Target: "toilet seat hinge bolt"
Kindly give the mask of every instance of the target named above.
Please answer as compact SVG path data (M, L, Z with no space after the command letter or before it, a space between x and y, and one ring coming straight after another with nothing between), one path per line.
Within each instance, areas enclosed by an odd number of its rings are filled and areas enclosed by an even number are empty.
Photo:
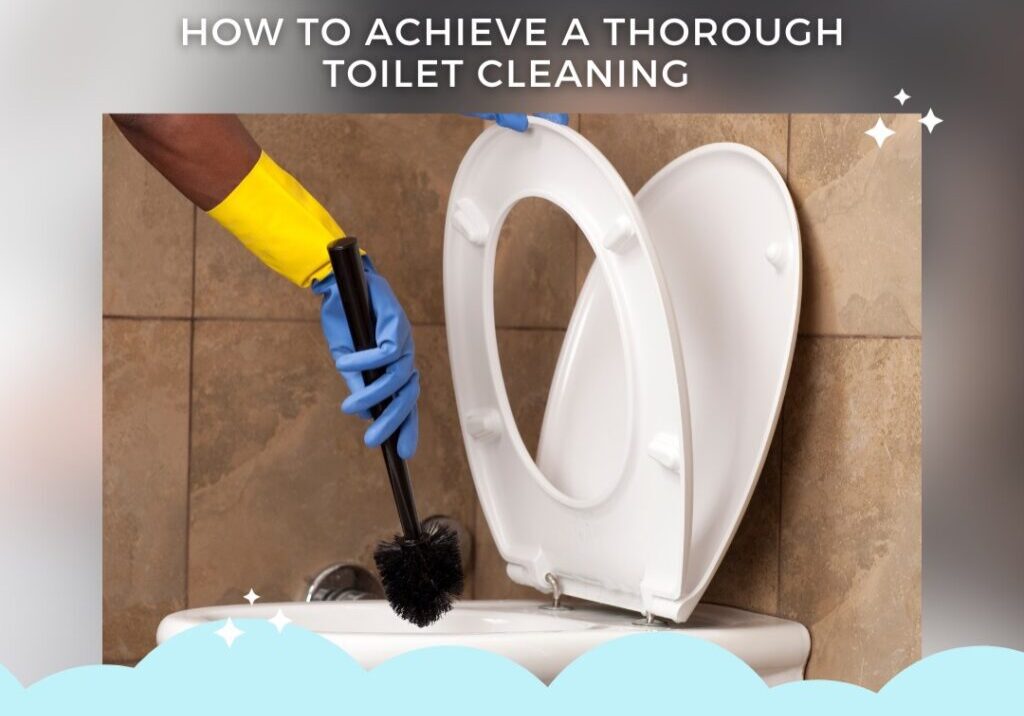
M651 628L665 628L669 626L668 622L656 616L651 611L643 611L641 618L633 620L632 623L635 626L641 626Z
M549 605L543 605L539 608L550 611L566 611L572 608L561 604L561 600L563 593L559 580L553 573L549 572L545 574L544 580L552 588L552 603Z

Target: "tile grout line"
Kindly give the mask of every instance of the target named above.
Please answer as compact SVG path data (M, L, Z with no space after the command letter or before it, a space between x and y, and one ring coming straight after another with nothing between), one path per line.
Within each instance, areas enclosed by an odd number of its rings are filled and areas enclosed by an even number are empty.
M209 316L192 318L177 316L136 316L117 314L103 315L103 319L122 321L164 321L168 322L179 321L197 323L259 323L307 325L311 324L318 325L320 319L276 318L238 317L222 316ZM498 325L495 330L505 331L565 332L567 326L541 326L537 325L517 326L508 326ZM444 328L446 324L442 322L414 322L410 323L414 327L431 328Z
M803 339L826 340L875 340L898 341L919 340L923 339L921 335L883 335L861 334L798 334L797 339Z
M778 519L777 532L776 614L781 617L783 613L783 593L782 588L783 576L783 515L784 505L783 498L786 481L785 458L785 435L786 409L785 396L784 394L778 422L779 440L779 482L777 500ZM790 183L792 160L792 126L793 112L787 113L785 182L788 190L792 194ZM796 343L800 338L799 324L792 351L795 355ZM788 393L790 379L793 371L791 364L787 379L786 392Z
M782 616L782 550L783 544L782 540L783 524L783 487L785 480L785 464L784 460L785 452L785 403L783 402L778 422L779 442L779 482L777 500L778 519L777 532L777 573L776 616Z
M179 321L199 323L288 323L301 325L319 323L318 319L235 316L199 316L192 318L185 316L172 316L105 314L101 317L105 320L128 321L161 321L170 322ZM840 340L922 340L922 334L834 334L798 333L798 339ZM539 325L511 326L498 325L496 331L536 331L540 332L565 331L567 326L543 326ZM413 327L436 328L443 328L446 323L428 321L422 322L414 321L410 323Z
M791 158L791 151L792 135L791 131L792 127L792 112L787 115L787 141L786 164L785 180L788 186L790 176Z
M105 314L101 317L105 320L130 321L164 321L168 322L181 321L197 323L287 323L300 325L320 323L317 319L235 316L199 316L192 318L185 316L170 316ZM832 334L798 333L798 339L834 340L886 340L899 341L922 340L922 334ZM496 331L536 331L541 332L566 331L566 326L543 326L539 325L511 326L498 325ZM422 322L414 321L410 323L413 327L434 328L444 328L446 323L428 321Z
M102 316L103 320L127 321L150 322L172 322L176 321L185 322L191 322L191 318L187 316L136 316L120 314L105 314Z
M184 591L183 596L185 609L189 606L190 541L191 521L191 491L193 414L194 410L193 399L194 368L195 360L195 333L196 323L195 316L197 279L196 281L197 219L198 208L193 205L192 239L193 243L192 263L191 316L189 323L189 356L187 442L187 460L185 494L186 500L185 504L184 561L185 566L183 583Z
M777 501L778 518L777 535L777 576L776 616L784 617L783 600L783 537L784 487L786 483L785 456L785 436L786 408L784 396L779 418L778 428L779 434L779 483ZM790 183L792 154L792 113L787 113L786 162L785 180L788 189ZM802 337L798 329L797 334L797 341ZM787 393L789 385L787 378Z

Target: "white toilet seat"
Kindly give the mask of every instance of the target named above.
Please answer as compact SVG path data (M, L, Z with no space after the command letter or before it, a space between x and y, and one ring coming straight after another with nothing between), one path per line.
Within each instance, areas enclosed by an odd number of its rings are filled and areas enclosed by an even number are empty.
M468 457L485 516L513 580L549 592L549 573L567 595L680 621L686 620L706 588L739 524L767 454L788 376L799 311L801 271L798 224L786 186L770 162L750 148L729 144L709 145L677 159L653 178L634 200L616 172L593 146L571 129L533 119L523 135L493 128L476 140L461 165L452 190L445 236L444 277L447 332L454 384ZM519 436L504 388L493 322L494 257L501 225L512 204L526 196L540 196L560 206L575 220L594 248L596 261L572 316L553 381L535 466Z
M738 144L720 143L697 148L666 165L636 196L672 299L686 363L693 443L693 501L688 562L684 565L686 602L677 615L682 620L703 595L738 527L764 464L781 407L798 325L801 285L801 255L797 217L784 181L770 162L756 151ZM613 412L600 413L588 395L589 385L600 380L606 392L619 394L623 371L619 338L607 329L613 319L605 273L594 265L582 289L553 380L538 449L540 470L570 482L599 467L603 455L626 449L615 440L623 423ZM594 455L592 435L571 418L583 408L602 417L600 453Z
M689 457L690 431L684 365L671 303L638 208L625 184L603 156L575 131L532 117L529 131L519 134L496 128L484 132L466 154L453 185L445 234L444 281L447 331L454 386L470 465L485 515L513 580L549 591L548 574L555 576L565 594L678 620L685 596L682 581L689 531L691 469ZM602 488L584 495L567 493L548 480L533 462L518 433L502 379L493 318L493 282L496 245L503 220L514 203L527 196L543 197L565 209L589 238L608 279L608 304L616 317L626 372L616 416L625 420L628 448L617 465L602 465ZM597 419L587 426L600 429Z

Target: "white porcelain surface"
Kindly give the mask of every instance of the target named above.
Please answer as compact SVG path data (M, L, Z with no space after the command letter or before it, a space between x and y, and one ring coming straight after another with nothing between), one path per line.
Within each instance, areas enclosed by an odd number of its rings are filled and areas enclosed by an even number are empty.
M625 635L647 630L631 623L637 615L603 607L581 608L555 613L540 609L540 603L527 601L465 601L434 625L420 629L396 617L384 601L366 601L240 605L197 608L169 615L160 624L157 635L158 644L194 626L231 617L235 619L272 618L279 608L298 626L317 633L341 647L365 668L372 668L390 658L415 649L444 645L466 646L496 653L518 663L548 683L573 660L594 646ZM699 605L686 625L674 625L671 630L718 644L745 661L770 685L801 679L809 650L809 639L806 629L797 623L716 605Z
M677 621L686 619L707 588L738 527L767 455L784 396L798 324L801 289L801 253L798 221L785 183L772 164L757 151L739 144L721 143L702 146L669 163L639 191L636 197L671 299L686 366L692 439L693 487L685 523L690 527L683 588L676 613L654 612ZM618 331L609 274L595 263L582 289L553 378L538 449L538 467L549 478L574 484L596 479L625 455L640 460L661 456L658 442L635 434L622 396L628 392L629 373ZM637 512L632 524L655 537L654 550L675 551L680 540L674 524L651 524L661 516L651 512Z
M512 580L548 592L547 573L557 576L564 594L681 622L688 618L713 576L741 520L768 451L788 377L799 312L801 273L799 227L785 183L768 160L751 148L733 144L709 145L686 154L665 167L633 198L615 170L592 144L570 129L532 118L529 131L516 134L492 127L473 144L460 167L452 191L445 237L444 268L446 324L454 385L469 462L487 522ZM536 465L520 439L504 387L493 322L493 264L502 221L514 202L529 195L548 199L573 216L597 256L570 322L550 390Z
M529 131L520 134L493 127L475 141L460 166L452 188L444 245L444 284L447 333L452 374L468 459L484 514L513 580L548 592L547 573L558 575L563 592L592 601L677 619L689 529L690 435L685 373L670 299L637 205L620 176L597 149L574 130L532 117ZM624 384L614 403L579 411L580 428L599 446L587 445L602 464L584 480L565 480L539 471L518 433L503 381L493 318L493 278L497 243L504 218L516 201L529 196L545 198L564 209L588 237L607 276L617 341L627 366ZM616 423L623 421L631 439L628 449L608 461L599 447L611 412ZM636 448L658 439L674 460L652 460Z

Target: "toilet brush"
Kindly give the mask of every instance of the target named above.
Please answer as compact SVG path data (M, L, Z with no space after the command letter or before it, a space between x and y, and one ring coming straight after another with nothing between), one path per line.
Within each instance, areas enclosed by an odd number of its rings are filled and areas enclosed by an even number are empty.
M453 600L463 589L463 575L457 534L435 521L425 526L418 520L407 463L398 454L396 433L389 437L381 447L402 530L393 540L379 542L374 555L387 601L399 616L421 627L431 624L452 608ZM376 347L374 323L358 243L354 236L333 241L327 248L355 350L360 351ZM384 375L385 370L381 368L362 372L367 386ZM370 408L370 415L375 419L386 409L389 399Z

